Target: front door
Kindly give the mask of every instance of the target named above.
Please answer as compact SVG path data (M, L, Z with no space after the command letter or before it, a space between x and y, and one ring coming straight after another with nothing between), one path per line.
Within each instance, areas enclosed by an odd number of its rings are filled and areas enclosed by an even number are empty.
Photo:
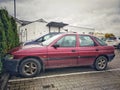
M76 35L67 35L62 37L59 39L59 40L49 47L48 48L48 68L64 67L75 66L77 62L78 58L78 56L77 58L78 54L76 46ZM53 47L53 45L57 45L59 47L54 48L56 47Z

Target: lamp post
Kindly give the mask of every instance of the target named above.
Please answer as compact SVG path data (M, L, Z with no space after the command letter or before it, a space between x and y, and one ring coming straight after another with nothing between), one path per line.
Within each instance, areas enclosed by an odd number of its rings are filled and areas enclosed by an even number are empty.
M14 17L16 20L16 0L14 0Z

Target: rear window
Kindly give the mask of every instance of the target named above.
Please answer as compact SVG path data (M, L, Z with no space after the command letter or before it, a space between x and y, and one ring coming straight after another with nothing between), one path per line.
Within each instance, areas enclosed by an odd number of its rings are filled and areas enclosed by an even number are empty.
M96 41L101 45L103 46L107 46L107 43L106 45L105 41L102 40L96 37L95 36Z

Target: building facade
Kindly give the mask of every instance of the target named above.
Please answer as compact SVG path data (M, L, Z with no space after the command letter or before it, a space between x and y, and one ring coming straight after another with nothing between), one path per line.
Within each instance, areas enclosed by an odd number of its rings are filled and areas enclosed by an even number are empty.
M24 42L29 41L36 39L45 34L52 32L76 32L82 34L93 34L95 30L92 28L88 28L76 26L72 26L62 22L46 22L45 20L41 19L34 21L30 22L32 21L25 21L16 19L18 20L16 21L17 23L19 36L20 42Z

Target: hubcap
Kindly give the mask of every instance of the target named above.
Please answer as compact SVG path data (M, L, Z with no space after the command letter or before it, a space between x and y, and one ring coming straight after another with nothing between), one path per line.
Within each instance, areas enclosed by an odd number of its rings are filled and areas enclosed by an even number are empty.
M32 75L36 73L37 69L37 65L33 62L29 62L25 64L23 70L24 68L24 73L27 75Z
M104 69L106 65L106 60L104 58L100 58L98 61L98 66L100 69Z

